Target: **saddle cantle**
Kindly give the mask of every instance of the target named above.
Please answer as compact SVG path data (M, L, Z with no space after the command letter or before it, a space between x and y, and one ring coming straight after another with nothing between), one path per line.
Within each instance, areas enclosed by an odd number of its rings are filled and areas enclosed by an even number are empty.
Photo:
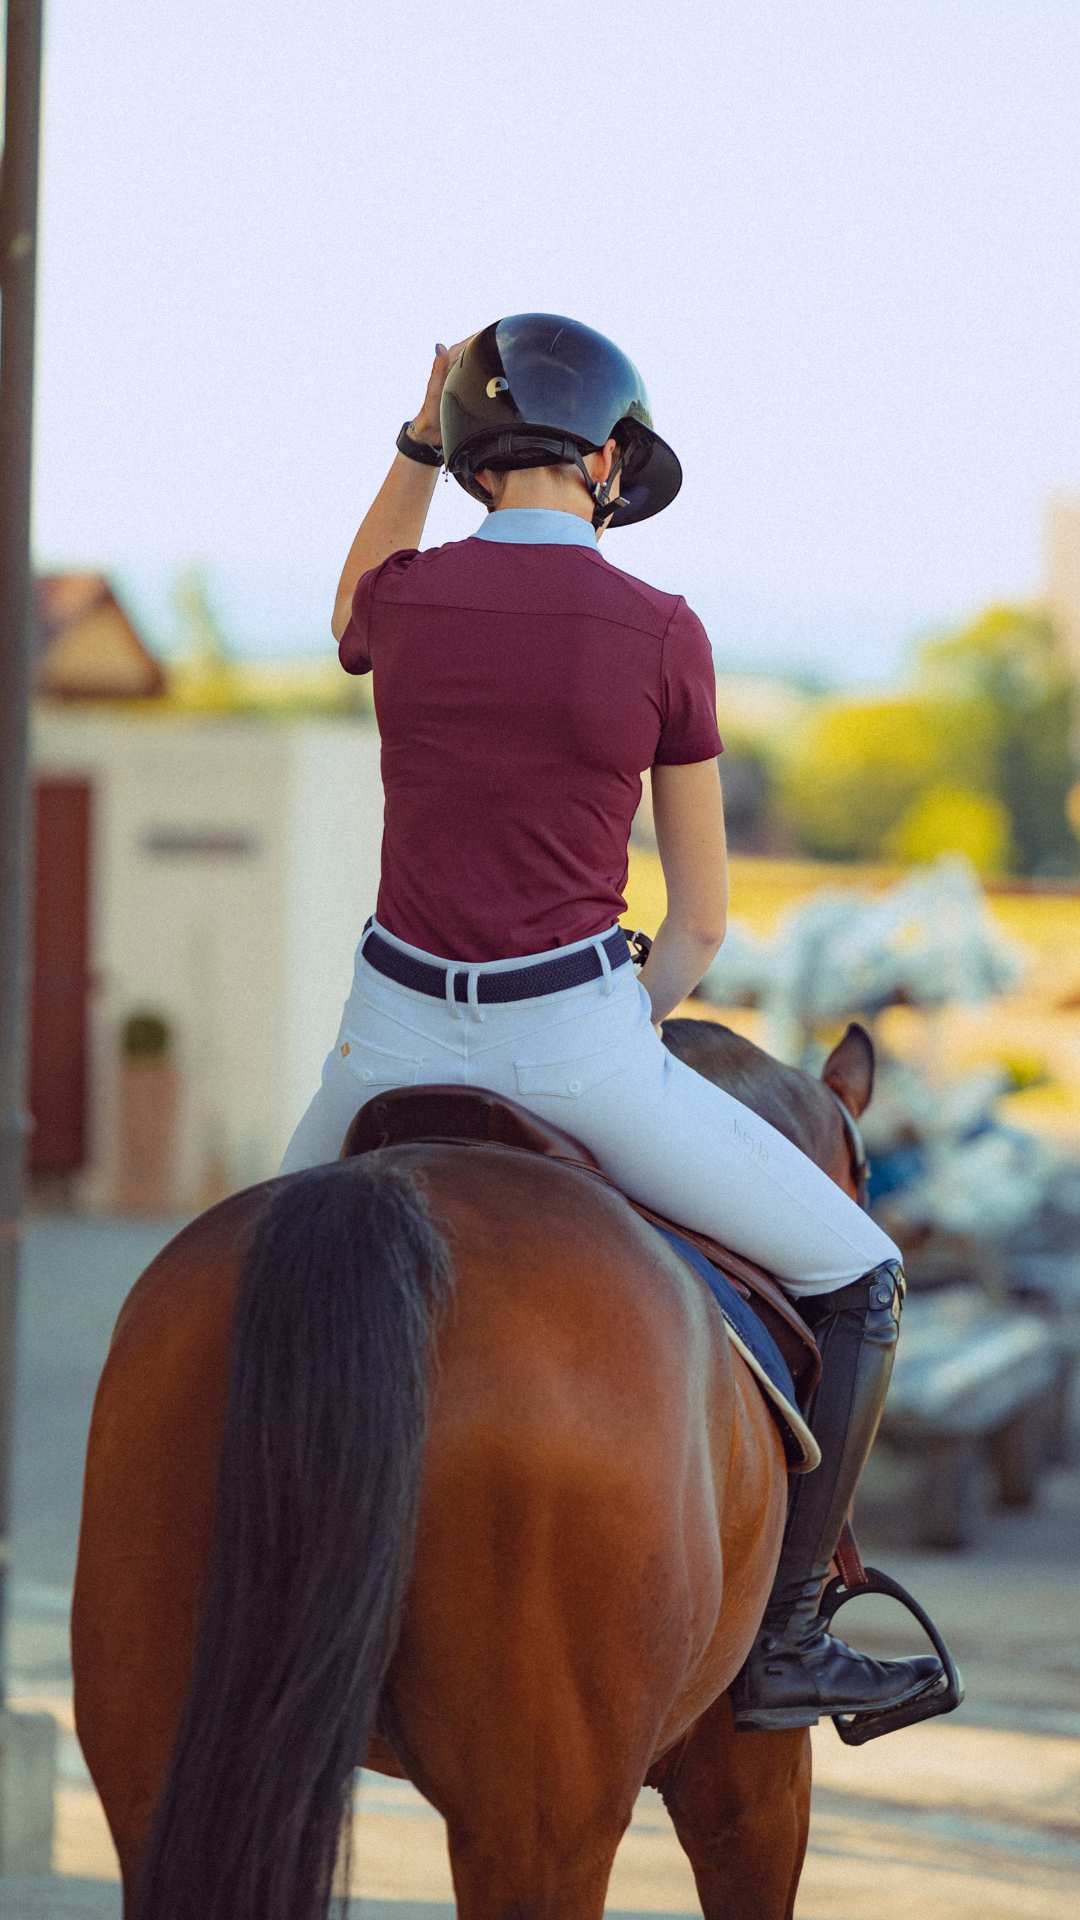
M615 1187L586 1147L555 1125L545 1122L519 1104L484 1089L438 1084L394 1089L370 1101L357 1112L347 1132L339 1158L346 1159L390 1145L418 1143L494 1146L536 1153L567 1164L610 1186ZM629 1199L628 1203L645 1221L680 1234L722 1272L753 1309L773 1339L789 1369L800 1409L805 1407L820 1375L821 1361L813 1336L772 1275L710 1238Z

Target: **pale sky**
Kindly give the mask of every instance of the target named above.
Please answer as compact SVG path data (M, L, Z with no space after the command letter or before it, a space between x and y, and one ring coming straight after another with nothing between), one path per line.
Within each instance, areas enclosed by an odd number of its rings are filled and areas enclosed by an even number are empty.
M684 492L662 517L605 541L609 559L689 598L710 627L721 665L804 664L837 679L882 677L913 630L960 619L993 597L1036 595L1043 581L1043 513L1052 491L1080 491L1080 11L1075 0L872 0L696 5L683 0L436 7L429 1L47 0L35 521L38 564L99 566L126 581L161 634L163 585L177 565L205 562L230 629L256 650L322 642L343 553L390 460L400 421L418 408L436 337L450 342L506 313L535 308L572 315L610 334L640 367L658 426L685 464ZM426 540L462 537L479 511L453 483L439 486Z

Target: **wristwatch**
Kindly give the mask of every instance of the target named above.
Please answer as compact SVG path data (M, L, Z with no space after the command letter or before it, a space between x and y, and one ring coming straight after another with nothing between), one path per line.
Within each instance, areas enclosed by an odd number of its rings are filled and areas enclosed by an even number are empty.
M443 456L441 447L437 448L411 438L409 430L414 422L407 420L403 425L397 437L396 445L399 452L408 458L428 467L441 468L443 464Z

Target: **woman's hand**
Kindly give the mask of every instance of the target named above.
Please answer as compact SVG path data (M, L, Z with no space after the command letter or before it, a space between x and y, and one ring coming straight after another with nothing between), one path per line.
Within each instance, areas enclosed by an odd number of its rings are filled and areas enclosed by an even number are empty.
M441 446L440 408L443 389L451 368L456 362L471 336L449 349L437 343L436 353L428 383L423 405L411 424L410 437L435 447Z

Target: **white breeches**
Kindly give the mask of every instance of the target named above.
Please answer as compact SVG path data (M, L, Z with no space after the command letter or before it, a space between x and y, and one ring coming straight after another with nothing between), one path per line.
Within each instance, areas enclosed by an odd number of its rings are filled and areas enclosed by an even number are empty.
M386 1088L433 1082L483 1087L514 1100L581 1141L628 1197L712 1237L778 1275L793 1295L831 1292L899 1253L887 1235L802 1152L740 1102L714 1086L666 1051L652 1025L649 999L628 963L603 979L529 1001L486 1005L453 1003L404 987L380 974L358 954L354 981L320 1087L288 1146L280 1171L288 1173L336 1159L355 1111ZM382 938L405 953L438 965L448 965L379 929ZM585 941L528 960L556 959L595 943ZM468 972L504 971L518 963L500 962Z

